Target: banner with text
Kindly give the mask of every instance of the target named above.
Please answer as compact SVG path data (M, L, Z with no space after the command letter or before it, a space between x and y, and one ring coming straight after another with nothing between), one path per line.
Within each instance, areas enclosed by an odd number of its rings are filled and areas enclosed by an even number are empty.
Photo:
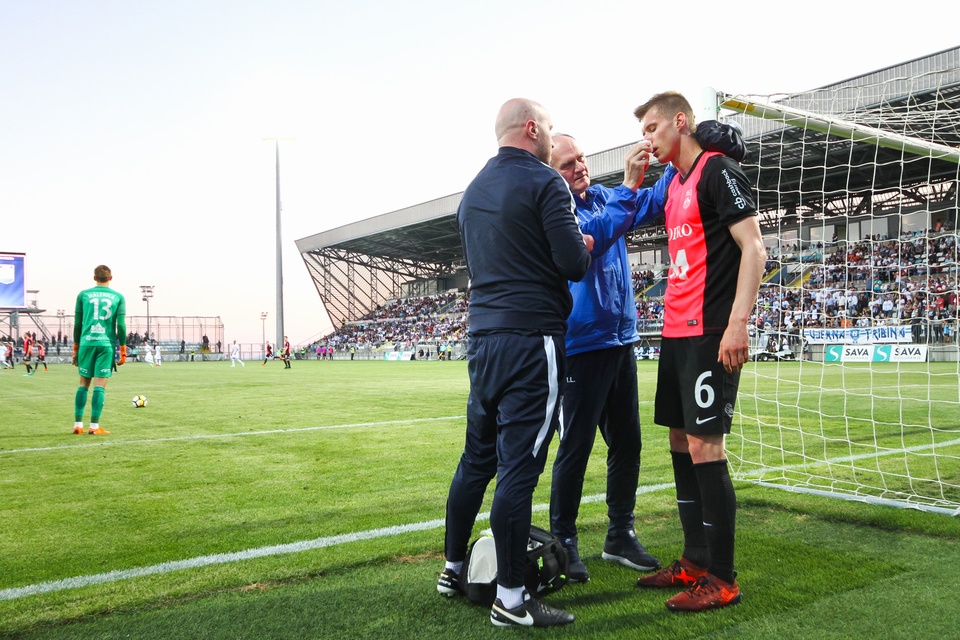
M925 362L927 357L927 345L844 345L827 345L824 355L824 362Z
M912 342L912 332L910 326L898 326L889 326L837 328L808 328L803 330L803 337L809 344L853 344L908 343Z

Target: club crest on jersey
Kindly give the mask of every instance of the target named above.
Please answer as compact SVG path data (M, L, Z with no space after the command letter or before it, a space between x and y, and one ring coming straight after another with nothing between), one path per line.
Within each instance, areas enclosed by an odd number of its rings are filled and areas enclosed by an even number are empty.
M683 207L685 209L689 208L692 198L692 189L687 189L684 194Z

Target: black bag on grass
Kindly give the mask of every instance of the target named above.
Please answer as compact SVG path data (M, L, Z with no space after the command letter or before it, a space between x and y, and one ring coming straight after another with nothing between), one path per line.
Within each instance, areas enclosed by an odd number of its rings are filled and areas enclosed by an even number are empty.
M566 550L555 536L539 527L531 526L527 549L524 579L525 586L530 595L538 598L558 590L566 584L569 561ZM461 585L465 594L470 601L487 607L491 606L496 598L497 561L495 544L493 536L485 535L474 541L470 546L461 572Z

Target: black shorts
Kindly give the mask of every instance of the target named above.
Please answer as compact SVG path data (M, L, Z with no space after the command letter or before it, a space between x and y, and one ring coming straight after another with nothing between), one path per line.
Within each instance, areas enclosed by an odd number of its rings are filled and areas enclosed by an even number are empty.
M666 338L662 339L656 392L654 423L668 427L684 429L688 434L701 435L726 434L730 432L740 377L740 372L727 373L718 358L721 335L708 335L688 338Z

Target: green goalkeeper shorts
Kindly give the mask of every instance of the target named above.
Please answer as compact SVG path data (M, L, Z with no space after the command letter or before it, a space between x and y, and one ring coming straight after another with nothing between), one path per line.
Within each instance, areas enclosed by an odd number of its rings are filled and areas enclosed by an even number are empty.
M77 359L80 376L86 378L110 378L112 374L112 368L114 361L114 349L109 346L81 346L78 351Z

